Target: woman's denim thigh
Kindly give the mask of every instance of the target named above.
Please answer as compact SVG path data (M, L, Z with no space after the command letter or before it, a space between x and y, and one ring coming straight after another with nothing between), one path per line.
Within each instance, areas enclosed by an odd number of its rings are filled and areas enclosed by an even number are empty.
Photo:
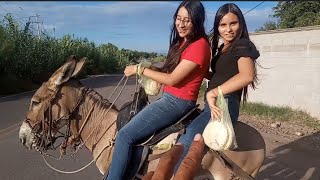
M140 112L135 116L133 118L129 123L122 128L119 133L123 130L127 136L128 136L132 143L139 141L151 135L158 130L176 122L181 117L194 107L195 107L195 102L181 99L174 96L168 93L163 93L162 97L156 101L147 106Z
M189 124L185 131L185 133L180 136L178 142L182 143L184 147L184 150L182 155L179 161L175 167L175 173L176 171L180 165L184 157L185 157L189 150L189 148L193 140L194 136L198 133L202 134L207 124L211 118L211 112L207 102L205 103L203 111Z
M174 96L168 93L163 93L162 97L156 101L147 106L143 109L128 122L125 126L121 128L117 135L115 143L115 147L108 177L109 180L123 179L128 163L131 158L133 145L134 145L150 136L158 130L176 122L181 117L194 107L195 107L195 101L190 101L181 99Z
M227 101L229 113L231 118L231 120L233 123L237 121L239 116L240 103L239 98L235 93L231 93L231 94L224 95L225 100Z

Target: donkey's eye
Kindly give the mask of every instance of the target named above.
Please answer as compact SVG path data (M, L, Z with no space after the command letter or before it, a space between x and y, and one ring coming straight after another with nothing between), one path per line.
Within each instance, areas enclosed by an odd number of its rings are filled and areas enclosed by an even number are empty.
M32 100L34 101L31 101L31 105L32 107L36 106L41 102L36 101Z

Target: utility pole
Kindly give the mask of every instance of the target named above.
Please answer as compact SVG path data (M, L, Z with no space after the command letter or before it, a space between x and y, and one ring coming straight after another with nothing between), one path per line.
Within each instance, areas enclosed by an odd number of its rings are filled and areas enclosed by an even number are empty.
M55 27L53 27L53 38L55 38Z
M46 29L43 24L43 21L41 21L42 26L43 30L44 31L40 31L44 34L46 34Z
M39 40L40 38L40 28L39 23L43 23L39 21L39 16L41 16L36 13L36 15L34 16L29 16L29 21L32 23L36 23L37 25L37 33ZM36 17L36 21L31 21L31 17Z
M40 35L39 22L40 24L39 20L39 16L36 12L36 19L37 27L38 37L40 40Z
M35 16L29 16L29 20L31 23L31 17L37 17Z

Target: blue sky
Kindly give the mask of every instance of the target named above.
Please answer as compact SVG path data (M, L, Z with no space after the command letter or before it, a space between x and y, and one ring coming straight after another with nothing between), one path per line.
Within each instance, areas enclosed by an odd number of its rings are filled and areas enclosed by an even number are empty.
M97 45L107 43L111 43L121 48L150 52L154 52L167 53L169 43L170 27L173 21L172 17L176 9L181 1L139 1L132 2L120 1L95 1L91 2L81 1L66 2L43 1L37 2L0 1L0 14L1 20L6 13L13 13L12 15L19 20L20 24L26 23L29 16L40 15L39 20L44 22L39 24L41 30L52 36L54 33L53 28L55 28L55 37L61 37L66 34L72 34L76 37L86 38L90 41L94 41ZM254 32L254 30L260 27L268 20L273 20L268 16L272 13L272 7L276 6L276 1L267 1L245 15L246 20L249 32ZM206 27L207 33L212 28L214 16L219 7L224 4L231 1L203 1L206 11L207 16L206 21ZM248 11L263 1L232 1L240 7L243 13ZM34 23L32 28L37 29L37 24ZM36 21L35 17L31 17L31 21Z

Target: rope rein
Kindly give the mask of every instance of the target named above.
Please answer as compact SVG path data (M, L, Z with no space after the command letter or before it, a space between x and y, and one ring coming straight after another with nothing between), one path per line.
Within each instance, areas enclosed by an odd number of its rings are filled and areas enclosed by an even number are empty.
M99 158L104 150L114 144L114 138L109 138L107 143L100 152L96 158L95 158L90 162L86 165L79 169L74 171L66 171L60 170L51 166L45 158L45 156L51 157L52 158L56 160L67 160L67 158L57 158L45 152L42 152L37 146L35 149L40 152L46 164L52 169L58 172L66 174L71 174L79 172L85 169L86 168ZM101 123L103 119L98 123L85 140L79 145L78 145L76 150L71 154L69 160L72 156L73 158L77 152L82 148L90 137ZM113 106L114 104L122 93L125 86L126 86L128 80L127 76L126 79L119 93L109 107L106 113L107 115ZM94 108L94 105L93 105L86 117L80 129L78 134L80 135L92 112ZM111 98L114 93L125 77L125 75L124 75L117 85L116 87L109 97L109 99ZM115 119L103 134L104 135L111 127L116 121ZM100 140L93 144L94 147ZM58 119L62 119L62 116L61 118Z

